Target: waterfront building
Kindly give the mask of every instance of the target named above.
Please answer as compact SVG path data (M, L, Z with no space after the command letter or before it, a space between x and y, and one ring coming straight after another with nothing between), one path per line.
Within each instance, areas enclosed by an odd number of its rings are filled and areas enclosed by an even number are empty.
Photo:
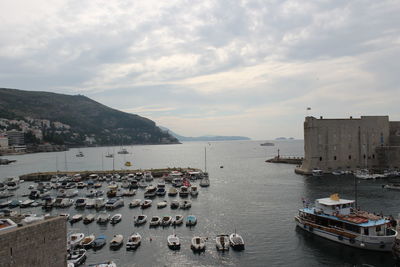
M310 174L313 169L319 169L325 172L331 172L334 170L352 170L364 168L371 169L377 169L400 168L400 121L389 121L389 116L361 116L361 118L333 119L316 118L310 116L305 118L304 127L304 159L301 166L295 169L297 173Z
M20 131L12 130L11 131L7 131L7 134L9 142L9 146L18 146L25 145L24 132Z
M9 145L8 138L9 137L0 135L0 151L3 151L8 150Z
M66 245L67 241L66 222L65 218L57 216L57 217L50 218L38 221L22 226L17 226L8 220L8 224L0 230L0 266L20 267L37 266L46 267L63 266L67 266L66 258L67 252ZM15 222L20 223L14 218L10 218Z

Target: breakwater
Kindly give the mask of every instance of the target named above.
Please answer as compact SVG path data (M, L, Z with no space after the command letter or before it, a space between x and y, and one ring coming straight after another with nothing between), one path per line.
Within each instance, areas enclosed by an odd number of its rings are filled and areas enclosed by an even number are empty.
M266 160L266 162L273 163L279 163L292 164L301 165L303 160L303 157L284 157L276 156L276 157Z

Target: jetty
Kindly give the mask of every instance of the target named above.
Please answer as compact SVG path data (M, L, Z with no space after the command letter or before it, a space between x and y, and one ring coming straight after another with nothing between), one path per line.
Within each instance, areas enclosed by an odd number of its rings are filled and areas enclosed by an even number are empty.
M302 157L284 157L280 156L279 152L279 148L278 151L278 155L273 158L266 160L266 162L273 163L279 163L292 164L301 165L304 158Z
M131 173L146 172L151 172L154 178L158 178L168 174L172 171L186 172L193 171L197 171L201 172L201 170L196 168L189 168L191 167L183 168L176 167L172 168L152 169L140 169L134 170L130 169L118 170L104 170L98 171L100 170L82 171L65 171L43 172L38 172L21 175L20 178L21 180L30 181L49 181L52 177L57 176L73 176L79 174L83 179L87 179L92 174L96 174L102 176L109 174L113 174L126 175Z

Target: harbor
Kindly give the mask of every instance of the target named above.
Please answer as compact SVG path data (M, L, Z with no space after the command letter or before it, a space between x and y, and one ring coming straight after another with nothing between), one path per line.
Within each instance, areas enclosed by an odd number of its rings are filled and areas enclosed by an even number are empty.
M354 199L354 176L345 174L339 176L329 175L317 177L296 175L293 170L295 166L288 164L265 164L265 159L275 155L265 155L265 149L256 142L220 142L207 145L207 172L209 173L210 187L199 187L200 180L190 181L198 187L198 197L165 196L152 198L152 206L146 209L128 207L133 199L144 199L144 189L138 188L135 195L124 197L124 206L106 212L110 214L110 218L116 214L122 214L121 222L114 224L83 223L83 217L91 213L95 213L95 219L102 213L89 209L76 209L75 205L65 208L55 208L45 213L41 207L13 208L16 213L25 213L58 215L67 212L71 218L78 214L83 215L82 219L74 223L67 223L69 233L82 233L86 236L106 236L106 245L99 250L87 249L85 267L98 262L114 261L118 267L131 266L133 262L141 266L194 266L198 265L217 266L262 266L267 261L272 266L358 265L365 264L376 266L394 266L396 262L391 253L367 251L342 245L316 236L297 227L294 218L303 206L302 199L312 202L317 199L326 197L336 192L345 199ZM186 143L182 145L164 146L141 146L128 148L133 167L120 173L135 173L139 170L166 170L175 168L204 170L204 143ZM376 180L358 180L358 203L363 209L397 217L398 209L398 191L382 188L383 184L389 181ZM38 163L42 166L41 173L50 172L57 174L55 157L58 156L58 174L65 174L65 154L60 151L57 155L46 153L18 156L15 165L4 166L0 174L2 179L38 172ZM104 148L87 148L82 150L86 157L77 159L75 150L66 153L68 174L93 174L102 173L101 155L104 155ZM241 235L245 243L245 249L241 251L231 250L223 252L217 250L215 240L218 235L225 234L229 235L235 232ZM184 223L180 226L150 227L150 222L153 217L175 216L180 214L184 217ZM277 143L282 153L302 157L303 143L299 141ZM14 193L13 199L26 200L29 186L40 184L33 181L24 181ZM139 233L141 237L141 245L135 250L126 250L126 242L133 233ZM205 249L200 254L191 250L191 241L196 235L205 239ZM188 200L192 201L190 209L171 209L170 205L173 200ZM173 250L168 247L168 237L175 234L180 238L180 250ZM123 235L124 243L118 250L110 249L110 241L118 234ZM147 215L147 223L140 225L134 225L134 216ZM116 165L119 174L126 159L122 155L115 158ZM189 215L194 215L197 220L196 226L188 227L185 222ZM89 190L82 188L74 199L83 198ZM104 170L112 169L112 162L103 160ZM108 191L109 181L103 181L100 190ZM164 200L168 203L166 207L158 209L156 205ZM155 178L151 183L156 186L161 178ZM173 184L166 183L167 191ZM390 182L396 182L397 178L392 178Z

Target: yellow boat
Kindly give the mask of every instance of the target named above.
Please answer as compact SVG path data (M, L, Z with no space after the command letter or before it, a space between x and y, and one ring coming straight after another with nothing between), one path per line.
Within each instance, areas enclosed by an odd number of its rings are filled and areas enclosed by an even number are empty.
M125 161L125 166L132 166L131 162L127 161L126 163Z

